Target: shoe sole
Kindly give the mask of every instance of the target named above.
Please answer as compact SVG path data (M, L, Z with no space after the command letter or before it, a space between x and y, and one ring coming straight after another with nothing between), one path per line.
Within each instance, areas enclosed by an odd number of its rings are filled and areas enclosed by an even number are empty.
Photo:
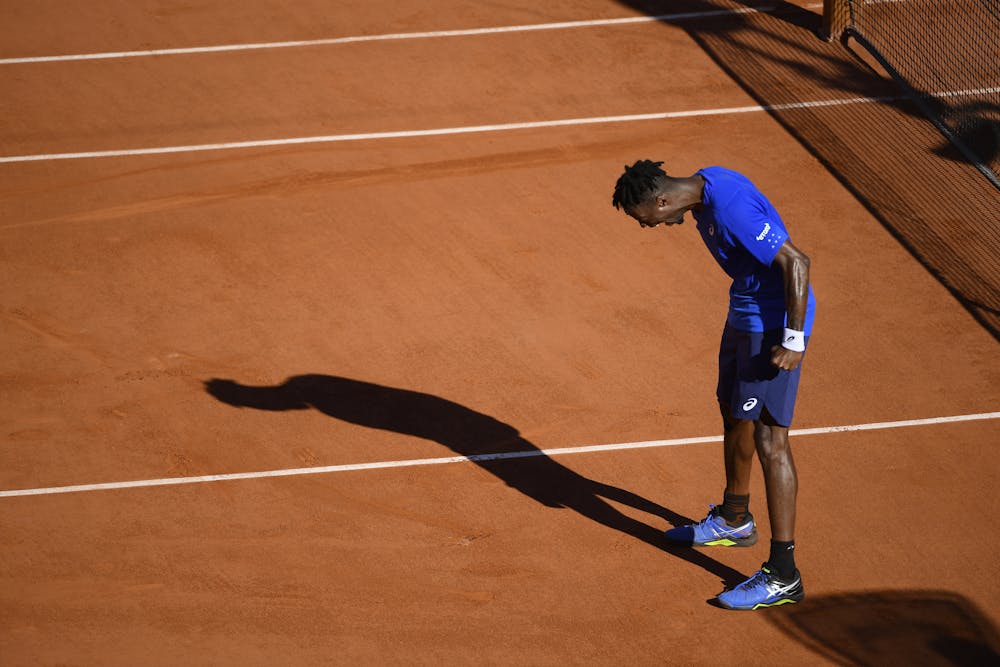
M720 606L728 610L739 611L753 611L761 609L774 607L801 602L804 598L804 591L791 596L782 598L769 603L758 603L751 607L737 607L728 605L722 600L716 597L716 600Z
M758 539L758 533L755 528L750 535L744 538L726 537L702 543L693 543L692 546L708 546L737 547L750 547L757 543Z

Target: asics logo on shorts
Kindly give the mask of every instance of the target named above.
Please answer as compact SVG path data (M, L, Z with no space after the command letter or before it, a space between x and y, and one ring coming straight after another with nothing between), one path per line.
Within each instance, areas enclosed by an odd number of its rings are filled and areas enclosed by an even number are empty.
M754 409L758 403L758 398L751 398L744 402L742 406L743 411L748 412Z

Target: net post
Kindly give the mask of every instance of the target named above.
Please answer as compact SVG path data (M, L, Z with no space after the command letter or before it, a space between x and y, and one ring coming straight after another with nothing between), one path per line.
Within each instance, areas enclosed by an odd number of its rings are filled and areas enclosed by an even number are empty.
M839 39L850 23L850 0L824 0L824 5L823 22L821 30L821 37L827 41L831 41Z

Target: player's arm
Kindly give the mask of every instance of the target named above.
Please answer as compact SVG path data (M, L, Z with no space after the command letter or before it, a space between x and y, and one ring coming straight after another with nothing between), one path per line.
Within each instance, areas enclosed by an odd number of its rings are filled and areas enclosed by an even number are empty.
M787 319L786 330L787 342L772 348L772 363L779 368L786 370L794 370L801 362L804 352L804 341L800 334L804 329L808 298L810 261L807 255L793 245L790 240L786 240L779 250L773 261L781 269L783 276Z

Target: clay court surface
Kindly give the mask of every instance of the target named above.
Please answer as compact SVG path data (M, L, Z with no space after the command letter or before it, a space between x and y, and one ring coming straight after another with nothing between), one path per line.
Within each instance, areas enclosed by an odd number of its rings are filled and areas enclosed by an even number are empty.
M1000 372L997 341L794 134L765 111L702 113L759 104L694 38L695 32L777 25L803 44L836 50L777 15L728 16L182 54L0 64L0 157L51 156L0 164L0 658L2 665L346 664L676 665L753 664L969 664L997 657L1000 589L996 532L980 528L999 516ZM658 535L719 502L724 479L719 442L682 442L722 433L714 402L715 358L729 287L689 223L645 231L610 207L611 188L626 161L660 158L677 175L716 163L745 172L776 203L797 245L809 254L819 309L793 428L820 431L792 437L800 481L796 555L808 595L802 604L754 613L725 612L706 601L757 569L767 555L767 535L750 550L668 549ZM106 2L95 8L56 1L0 4L0 59L364 36L646 16L639 6L609 1L405 2ZM680 111L694 114L658 119L55 160L55 154L491 125ZM787 90L805 101L849 96L788 79ZM763 482L756 467L750 508L766 528ZM309 474L206 481L205 476L290 470ZM654 441L659 446L559 453L562 448ZM183 482L68 491L62 487L148 480ZM500 452L532 452L509 460L427 461ZM856 432L832 428L903 421L923 422ZM705 10L707 1L667 6L676 12Z

